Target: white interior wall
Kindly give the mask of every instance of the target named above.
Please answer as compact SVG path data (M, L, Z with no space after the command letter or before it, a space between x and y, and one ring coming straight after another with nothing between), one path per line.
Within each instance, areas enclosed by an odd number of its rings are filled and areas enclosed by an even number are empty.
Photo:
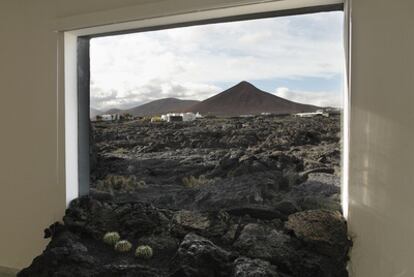
M51 23L56 16L56 5L53 0L44 1L0 0L0 116L3 120L0 129L0 245L0 266L15 268L26 266L34 255L41 253L46 243L43 239L43 229L51 223L60 219L64 211L65 203L64 183L60 177L62 163L58 159L58 138L57 57L57 33L52 32Z
M63 38L55 30L66 30L134 20L152 15L157 16L255 2L251 0L151 0L43 0L37 1L5 0L0 2L0 115L3 119L0 140L0 218L2 222L0 241L0 266L19 268L26 266L41 252L47 242L41 238L44 227L62 218L65 206L64 122L63 97L58 92L63 91L62 76L63 49L57 47ZM355 236L355 245L352 255L351 269L354 277L394 277L414 276L414 266L411 251L414 247L414 223L409 217L414 211L414 203L410 198L413 193L414 167L414 129L412 125L414 113L410 106L414 101L413 97L414 61L414 36L410 26L414 26L414 2L410 0L353 0L352 89L350 175L350 230Z
M350 161L350 203L349 220L351 233L355 236L355 244L352 255L351 268L357 277L414 277L414 200L414 110L412 106L414 101L414 0L353 0L352 69L352 79Z

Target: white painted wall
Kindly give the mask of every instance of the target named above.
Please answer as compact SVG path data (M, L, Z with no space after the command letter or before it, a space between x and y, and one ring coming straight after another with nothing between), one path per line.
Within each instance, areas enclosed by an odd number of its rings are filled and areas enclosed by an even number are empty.
M0 5L0 117L4 119L0 131L0 266L17 268L27 265L33 255L40 253L46 242L42 239L44 227L61 218L65 205L64 183L62 177L62 162L58 160L58 151L63 141L58 135L58 106L57 87L57 47L58 35L53 30L51 24L56 16L56 5L53 0L47 1L1 0Z
M352 76L350 178L350 204L349 219L351 232L355 235L355 245L352 255L352 269L356 277L414 277L414 108L414 0L353 0Z
M33 257L41 252L47 242L41 238L44 227L62 218L65 206L64 115L63 82L63 49L57 47L64 37L55 30L69 30L140 19L149 15L158 16L256 2L251 0L43 0L36 1L14 0L1 0L0 8L0 117L9 119L2 121L0 141L0 217L2 224L0 231L0 266L19 268L28 265ZM355 237L351 268L354 277L394 277L414 276L414 265L412 261L414 245L414 222L411 218L414 211L414 202L411 198L414 193L414 130L413 126L414 114L412 109L414 90L414 33L411 28L414 24L414 0L353 0L352 89L350 176L350 228ZM319 0L301 0L308 3ZM283 0L290 3L296 0Z

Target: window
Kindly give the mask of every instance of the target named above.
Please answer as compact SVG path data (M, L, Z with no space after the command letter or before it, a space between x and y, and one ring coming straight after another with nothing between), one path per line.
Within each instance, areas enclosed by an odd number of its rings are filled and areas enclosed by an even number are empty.
M201 25L210 23L225 22L292 15L296 15L319 12L341 11L345 8L342 0L328 0L315 3L303 3L299 1L293 1L289 3L282 3L274 2L244 5L236 7L226 8L208 11L203 11L187 14L162 17L133 22L123 23L65 32L64 42L65 48L65 129L66 190L67 203L79 195L87 194L89 190L89 124L85 122L89 121L89 83L90 79L89 64L89 43L91 38L126 33L130 33L164 29L174 27ZM344 118L343 123L347 125L348 109L347 80L345 84L344 97ZM348 18L345 18L346 23L344 27L345 33L345 53L348 49L347 42L348 32ZM348 135L348 129L344 125L344 147L347 147ZM343 170L347 171L347 151L344 151L344 166ZM343 205L347 206L347 188L344 193ZM347 186L347 180L341 185ZM347 179L347 173L343 177ZM348 9L346 4L345 9Z
M242 209L257 205L273 207L275 197L283 204L283 197L289 198L289 204L300 209L330 208L340 210L341 134L341 117L343 93L344 60L343 39L343 11L332 11L290 16L274 17L151 30L136 33L118 34L93 38L84 45L90 48L90 98L91 138L90 181L91 189L129 197L131 201L150 201L166 208L207 210L213 205L219 209ZM210 200L204 203L193 199L193 192L185 194L187 188L203 190L206 185L210 193L221 195L223 199ZM273 186L287 188L287 194L267 198L262 193L262 182L268 182ZM293 185L300 192L293 196L289 188ZM247 194L239 193L235 199L233 192L241 189ZM168 203L157 195L173 199ZM246 191L258 185L256 191ZM258 199L250 199L253 193Z
M145 202L165 211L175 225L166 236L182 239L192 231L207 238L223 249L239 251L242 255L269 261L267 271L279 270L284 275L300 276L300 272L324 272L330 276L342 276L346 270L346 256L349 244L345 233L338 245L340 254L306 246L300 232L307 219L327 217L343 227L344 222L332 211L340 211L341 175L346 176L346 168L343 164L343 145L347 146L346 117L347 101L342 102L345 92L345 60L342 3L325 6L267 12L268 8L252 13L241 8L214 16L209 12L198 14L195 18L180 16L143 22L135 29L128 26L81 31L67 37L77 54L77 63L66 63L66 68L77 67L77 98L66 102L78 109L77 123L66 125L67 130L72 126L75 133L67 133L67 139L77 137L76 151L69 154L68 172L75 171L78 182L72 195L92 194L110 198L115 204ZM301 257L292 264L290 258L274 259L278 254L270 253L270 257L263 256L262 249L275 246L275 241ZM327 259L327 264L317 263L310 269L305 261L308 254ZM185 276L190 274L181 268L174 276ZM293 242L298 242L304 252L297 252ZM249 236L250 231L255 245L243 239ZM240 268L244 267L245 261L240 259ZM238 268L236 261L233 270Z

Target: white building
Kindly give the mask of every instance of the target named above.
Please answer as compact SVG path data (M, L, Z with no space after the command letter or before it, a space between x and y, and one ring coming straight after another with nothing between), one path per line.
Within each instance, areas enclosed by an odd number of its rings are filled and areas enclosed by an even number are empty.
M117 114L103 114L105 115L101 115L96 117L99 122L99 120L104 121L110 121L117 120L119 119L119 115Z
M196 119L200 119L204 117L198 112L196 114Z
M203 117L198 113L196 114L189 112L185 113L169 113L161 116L161 120L168 122L179 121L189 122ZM181 117L181 121L180 119Z
M322 110L318 110L315 112L301 113L297 113L293 115L296 117L302 117L309 118L317 116L320 116L329 117L329 113L327 113Z
M178 113L169 113L161 116L161 120L168 122L179 122L184 121L184 118L182 114Z
M184 122L191 121L192 121L196 120L197 116L196 118L196 114L189 112L185 113L181 113L181 115L183 119Z

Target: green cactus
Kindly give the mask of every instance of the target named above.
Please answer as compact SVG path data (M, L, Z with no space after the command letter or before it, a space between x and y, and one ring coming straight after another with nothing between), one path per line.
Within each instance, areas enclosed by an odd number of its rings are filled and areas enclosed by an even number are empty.
M132 176L111 175L107 175L103 180L98 180L95 185L95 186L97 190L106 191L113 193L113 191L134 191L138 189L146 188L146 184L144 180L142 180L138 181L136 177L132 175Z
M118 241L115 245L114 249L118 252L127 252L131 250L132 246L132 245L129 241L125 240L120 240L122 241Z
M120 240L120 236L118 232L109 232L105 234L103 238L104 243L108 244L109 245L113 246Z
M152 258L153 254L153 250L150 246L146 245L142 245L142 246L137 247L135 254L136 257L144 259L148 259Z
M201 175L197 178L193 176L185 177L182 180L183 185L188 188L197 188L207 185L212 181L208 179L203 175Z

